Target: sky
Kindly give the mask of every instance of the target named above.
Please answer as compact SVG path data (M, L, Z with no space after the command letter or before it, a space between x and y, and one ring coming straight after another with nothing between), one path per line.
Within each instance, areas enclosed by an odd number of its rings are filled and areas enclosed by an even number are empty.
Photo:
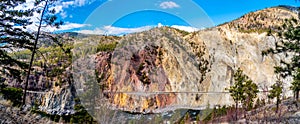
M64 23L60 29L51 28L47 28L44 30L51 32L76 32L88 34L100 34L117 35L142 31L150 29L154 27L168 26L191 32L205 28L215 26L238 18L247 13L258 10L274 6L283 5L300 6L300 2L293 0L222 0L224 1L218 0L64 0L62 1L58 1L53 7L57 10L57 14ZM32 2L35 0L27 0L27 7L33 7ZM33 26L31 30L35 30Z

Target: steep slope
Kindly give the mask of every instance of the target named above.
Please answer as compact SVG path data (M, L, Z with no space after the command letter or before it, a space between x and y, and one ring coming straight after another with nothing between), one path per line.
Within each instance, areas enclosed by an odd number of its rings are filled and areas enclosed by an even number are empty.
M283 7L274 7L251 13L231 22L215 27L188 34L172 28L166 27L156 28L151 30L119 37L107 36L82 36L73 41L77 43L72 51L78 51L78 53L74 53L72 66L73 68L72 76L70 70L70 60L62 61L57 61L60 59L53 59L57 65L49 70L54 72L58 69L63 69L62 73L45 78L44 74L36 74L44 76L33 76L32 87L38 86L43 87L47 83L51 88L42 94L31 94L28 101L34 106L36 101L39 106L39 110L44 111L50 114L73 114L75 103L74 99L78 96L84 95L85 99L81 99L82 102L88 101L87 107L109 107L104 109L100 108L102 111L100 116L104 115L109 117L113 114L112 109L137 113L158 113L181 108L198 109L202 109L207 105L231 105L233 101L228 93L225 89L234 83L233 78L234 71L239 67L258 85L260 90L267 90L275 81L274 66L279 64L280 60L288 58L278 55L261 56L261 51L274 47L277 37L267 36L266 31L270 29L278 31L285 20L293 19L297 20L297 14ZM77 36L77 34L66 34L61 37ZM265 99L267 94L259 94L259 97ZM66 68L60 67L58 63L64 63ZM288 89L288 80L285 80L285 88ZM82 49L82 45L87 45L89 49ZM85 40L94 44L84 44ZM79 85L75 90L73 85ZM291 92L285 92L288 97ZM90 51L94 51L89 54L85 53ZM63 60L68 57L62 56ZM70 79L73 75L74 80ZM42 70L42 67L36 70Z
M98 73L102 78L101 82L105 84L104 94L111 102L114 106L123 108L123 110L138 112L159 112L159 109L170 106L181 106L190 105L190 100L185 99L195 99L196 96L191 96L187 94L179 94L176 92L196 92L205 91L203 83L202 85L202 80L205 76L199 68L199 63L196 59L196 56L186 51L187 46L183 45L184 40L176 34L174 30L166 27L151 30L146 32L128 35L121 40L119 46L112 52L102 52L98 54L96 58L97 64L96 66Z
M228 23L226 23L220 26L226 26L229 28L240 31L241 32L248 33L255 32L262 33L269 29L274 30L280 30L279 28L282 26L285 21L285 20L292 19L298 19L297 11L296 13L294 10L295 9L289 9L292 7L284 6L280 6L278 7L274 7L261 10L253 12L250 13L245 15L240 18Z
M209 29L203 30L185 37L185 40L188 41L191 46L193 52L198 52L197 47L200 46L194 44L205 44L206 48L213 59L211 71L209 75L209 91L224 91L225 88L230 86L233 82L233 73L237 68L241 68L247 76L248 75L258 86L260 91L267 91L271 84L275 83L276 77L274 73L274 66L279 65L281 60L286 60L285 56L281 55L274 55L262 56L262 51L275 47L275 43L279 38L276 36L267 36L267 32L270 28L273 31L280 31L280 27L284 24L286 20L290 20L292 19L298 21L297 13L291 11L285 7L273 7L247 14L240 18L231 22ZM221 95L216 95L208 99L211 104L227 104L233 101L232 100L227 93L226 97L216 97ZM289 89L289 79L284 80L285 86L284 84L285 89ZM260 98L267 99L265 92L258 95ZM291 91L287 90L284 94L288 96L291 96Z
M152 112L159 112L172 109L185 108L193 108L200 109L207 104L216 105L227 105L233 102L229 94L225 91L233 82L233 74L236 69L240 68L258 85L260 90L265 90L275 81L274 66L279 64L280 60L286 58L275 55L263 57L261 51L274 47L275 43L274 37L266 36L266 29L277 29L288 19L295 19L298 15L286 9L276 7L262 10L248 14L232 22L213 28L192 33L182 38L179 32L171 28L166 27L155 29L141 33L131 34L122 38L119 47L111 52L102 52L97 55L96 59L97 63L96 67L101 78L101 83L105 85L104 92L105 97L114 108L121 109L126 111L147 113ZM261 97L266 98L266 94L260 94Z

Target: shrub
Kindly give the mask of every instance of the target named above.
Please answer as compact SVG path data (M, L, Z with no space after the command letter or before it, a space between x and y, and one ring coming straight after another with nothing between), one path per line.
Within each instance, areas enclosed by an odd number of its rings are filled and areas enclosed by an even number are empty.
M10 100L13 104L13 106L20 106L22 102L22 100L23 92L21 88L18 88L9 87L1 89L1 92L0 93L3 95L4 99Z
M112 51L116 48L117 44L117 42L112 42L114 43L103 44L105 43L99 43L97 47L97 52L103 51L107 52L105 51Z

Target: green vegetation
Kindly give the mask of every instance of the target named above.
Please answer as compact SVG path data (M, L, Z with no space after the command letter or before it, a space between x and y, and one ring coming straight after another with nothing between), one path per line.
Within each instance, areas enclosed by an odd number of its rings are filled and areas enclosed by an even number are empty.
M258 89L257 85L250 79L249 78L249 77L242 73L244 72L239 68L236 72L235 71L234 78L235 82L233 86L229 86L231 87L227 90L229 90L230 94L235 102L236 103L235 108L236 106L236 119L237 121L237 117L238 103L239 102L243 103L243 108L247 110L250 110L253 106L254 97L255 98L257 97Z
M292 84L291 89L292 90L294 91L294 95L297 101L299 97L300 85L300 69L299 67L293 76L293 80L294 79L292 83L290 84Z
M31 51L29 50L21 50L21 51L10 53L9 55L16 59L18 59L29 60L30 58Z
M180 33L182 36L187 36L185 35L191 34L189 32L175 28L170 27Z
M75 107L75 113L71 115L52 115L45 112L44 112L34 109L31 110L32 113L36 113L42 116L42 117L46 117L55 122L58 122L63 121L63 123L76 123L80 124L85 123L93 124L97 124L96 120L91 116L90 115L84 108L81 104L76 104ZM74 101L79 102L79 99L77 98L74 99L76 100Z
M22 0L14 0L12 1L0 1L1 18L1 27L0 31L1 33L0 42L1 46L0 51L0 67L2 70L0 73L5 76L10 77L16 78L18 83L25 79L21 78L25 69L27 69L26 74L25 83L25 87L24 92L27 90L28 82L32 68L34 64L35 55L38 48L38 41L40 41L39 36L50 41L56 41L57 39L45 33L40 33L42 27L52 26L57 27L63 23L57 20L54 7L50 7L56 0L40 0L34 1L35 7L24 10L25 8L21 10L17 9L12 9L19 5L26 3L26 1ZM32 24L32 20L29 19L33 17L35 12L42 14L39 19L40 23L37 27L37 32L33 33L25 28ZM25 105L26 93L24 93L23 103ZM19 92L19 90L10 90L13 92ZM2 89L4 92L9 89ZM13 52L7 52L7 50L11 50ZM19 93L18 95L14 97L19 97Z
M182 118L176 123L181 124L191 123L192 121L196 121L198 123L214 123L210 121L213 121L218 118L226 115L230 113L227 112L229 111L234 107L228 107L224 106L220 107L217 108L216 106L213 108L209 108L208 106L203 110L188 110Z
M64 85L65 81L62 80L68 76L64 73L69 66L71 65L72 61L72 56L71 49L73 49L73 44L71 43L65 42L62 46L54 45L48 47L44 46L45 47L40 47L37 51L37 53L33 62L33 66L35 66L34 73L44 71L46 75L45 76L50 78L53 77L57 77L56 83L54 83L60 85L58 86ZM14 52L9 54L12 58L26 62L30 61L30 56L31 52L28 50L20 50L22 51ZM19 75L25 76L26 75L24 72Z
M19 11L17 10L7 10L7 8L13 8L18 4L26 2L21 0L17 0L7 4L10 2L0 1L1 5L8 7L0 7L3 16L0 17L3 22L6 22L0 30L3 34L4 37L0 37L0 43L4 44L0 49L0 63L1 73L4 75L9 75L22 81L20 77L26 75L24 69L28 69L27 73L25 93L26 91L29 77L31 69L35 72L42 70L45 71L47 78L51 79L55 86L63 86L66 78L71 78L65 74L66 70L72 63L72 55L71 50L74 50L73 43L64 42L64 44L53 45L49 46L45 45L38 45L39 37L39 30L35 36L28 32L23 31L11 24L25 26L29 25L29 21L21 18L31 17L32 10ZM293 77L291 89L294 93L295 98L299 99L300 85L300 28L296 19L286 20L286 22L282 27L284 32L278 32L265 28L252 27L250 28L240 28L238 24L238 29L240 32L249 33L255 32L260 33L267 33L267 35L272 35L277 32L280 40L280 41L276 43L276 48L263 51L262 55L284 53L287 57L290 52L293 56L290 62L281 62L281 66L275 67L275 72L279 74L283 77ZM241 102L244 109L247 110L252 110L254 99L257 97L258 89L257 85L246 75L242 73L244 72L239 68L234 75L235 84L228 89L234 101L235 101L236 117L237 118L238 103ZM44 117L48 117L55 122L62 120L67 123L97 123L80 104L76 104L75 109L76 113L72 115L61 116L59 115L52 115L36 110L37 106L33 107L32 112L40 114ZM119 43L115 41L119 37L108 37L104 36L103 38L109 40L109 42L102 42L102 39L99 40L99 44L81 49L79 53L75 53L75 59L79 58L88 53L107 52L113 52ZM4 98L10 100L14 106L18 106L22 105L22 96L24 94L23 100L25 100L26 96L20 88L7 87L1 85L0 92ZM210 109L208 104L208 106L203 112L201 117L199 113L196 118L197 121L203 121L207 123L215 117L223 116L227 114L229 108L225 107ZM101 88L104 89L106 85L99 85L96 81L90 80L85 83L85 84L89 90L85 92L84 97L91 101L89 103L96 103L96 98ZM200 80L200 84L204 80L205 74L210 71L209 63L204 56L206 51L205 46L200 46L200 50L195 55L199 58L199 70L203 75ZM276 112L278 112L278 108L281 101L280 97L282 93L283 87L281 81L277 81L274 85L271 86L272 89L267 97L272 98L276 98ZM51 13L56 13L51 11L47 18L41 17L40 21L52 26L59 26L62 22L56 22L56 17L51 15ZM142 72L144 65L140 64L137 72L141 72L140 77L141 81L145 84L151 84L150 80L146 73L147 72ZM188 112L180 122L181 123L186 123L192 117ZM191 33L173 28L183 36L190 34ZM161 60L163 55L162 49L158 54L158 59ZM8 52L4 49L16 49L19 51ZM80 43L75 47L78 48L84 45L84 43ZM37 0L38 4L47 1L41 0ZM195 43L191 43L192 47L196 47ZM260 98L256 101L260 106ZM161 122L162 118L161 117L156 120ZM56 38L53 38L54 42L58 42ZM98 80L102 80L102 74L98 79ZM95 104L92 104L88 107L94 107ZM32 69L32 65L38 68ZM78 98L74 101L79 103ZM46 3L44 8L48 8ZM253 18L256 20L257 16ZM56 0L50 0L51 2ZM28 67L28 62L30 63Z
M110 43L99 43L97 47L97 52L103 51L108 52L113 51L116 47L118 43L117 42L114 42Z
M206 123L207 123L215 118L219 117L224 116L228 113L226 112L231 108L229 107L224 106L219 108L214 107L214 108L210 110L206 110L206 111L210 111L210 113L202 120Z
M203 82L205 78L207 73L211 71L211 66L209 62L209 61L207 61L210 59L211 59L211 56L208 57L208 58L208 60L206 58L205 57L206 48L205 44L201 45L196 45L195 43L191 42L190 41L190 45L196 49L200 49L196 51L196 56L199 61L198 60L199 64L198 68L202 75L200 78L199 84L200 83L202 83Z
M12 58L7 51L8 49L13 51L17 51L19 49L25 49L29 50L32 49L33 43L30 41L33 39L33 35L30 33L25 31L22 27L26 27L30 24L30 20L28 20L28 18L34 16L31 14L33 10L27 9L28 10L23 10L11 9L18 5L27 2L23 0L14 0L12 1L0 1L0 6L1 14L0 18L1 22L0 21L1 26L0 30L1 34L0 39L0 59L0 68L2 69L1 74L4 75L10 76L19 80L21 80L21 75L20 77L21 69L27 68L28 66L27 64L19 60ZM15 25L21 25L17 27Z
M77 60L79 58L86 57L88 55L95 54L99 52L111 52L117 47L118 43L117 40L120 38L116 37L112 36L113 37L106 37L109 39L102 39L107 36L101 36L103 37L98 36L96 40L96 37L94 40L93 38L81 39L81 42L79 43L75 43L72 52L73 50L73 60ZM89 45L91 44L95 43L94 42L98 44L93 45ZM91 43L89 42L94 41Z
M38 0L34 2L35 6L40 6L36 8L31 8L30 7L31 11L41 14L39 19L38 17L38 20L39 24L38 24L36 33L34 33L32 37L31 37L33 41L31 47L32 47L31 51L32 51L26 77L25 82L25 84L23 100L22 104L25 105L26 96L26 92L28 87L29 79L31 72L36 52L38 48L38 42L40 38L41 37L48 38L53 42L59 43L57 40L57 38L55 38L50 35L46 35L40 32L42 27L51 26L58 28L59 26L63 24L63 22L61 21L57 21L56 11L55 8L51 8L51 6L53 6L55 4L56 0ZM31 14L26 17L33 16L33 14ZM28 32L26 33L30 33L32 32Z
M265 104L265 99L260 99L259 97L256 101L254 108L256 109L260 107L265 106L266 102Z
M2 94L5 100L6 99L11 101L13 106L20 106L22 102L22 97L23 93L22 89L18 88L8 87L4 87L6 88L1 88L0 90L0 94Z
M271 48L262 52L262 55L275 54L282 54L288 57L292 55L291 61L289 62L281 60L281 62L280 66L275 66L275 73L279 74L280 76L284 78L289 77L293 77L293 80L291 88L294 92L294 96L297 100L299 98L300 82L299 83L300 76L299 72L300 68L300 38L300 31L299 22L295 19L286 19L284 24L282 26L282 30L278 32L276 32L279 38L275 45L275 48Z
M76 114L75 112L74 116L73 114L71 118L74 122L71 123L91 123L91 124L95 123L95 124L97 123L95 119L94 121L94 119L85 109L81 104L79 104L75 105Z
M278 80L277 79L276 83L271 86L272 89L269 91L271 93L267 96L272 99L276 98L276 114L278 111L279 105L281 101L280 97L282 93L283 89L282 82Z
M238 28L239 32L246 33L256 33L260 34L269 32L270 30L271 29L265 28L245 28L247 29L243 28Z
M97 82L97 80L92 77L92 76L88 74L83 77L87 77L87 78L84 83L84 85L86 89L84 93L80 94L81 100L82 100L81 103L84 103L85 107L89 109L90 109L91 114L94 115L94 111L92 110L95 110L96 100L99 99L100 88L101 88L99 83L101 82ZM86 111L84 109L82 106L77 106L79 105L75 106L75 110L79 110L81 113Z
M244 90L245 99L243 101L242 99L243 105L243 107L248 111L252 109L253 108L253 104L254 100L257 96L258 91L259 93L258 86L254 83L251 81L253 80L248 80L244 86L243 90Z
M213 110L210 108L210 106L209 102L208 102L205 109L203 110L202 114L203 115L199 117L205 122L207 122L212 119L212 114L211 114Z
M40 111L38 110L34 110L34 109L30 111L33 113L35 113L41 115L42 117L46 117L50 119L51 121L58 122L63 121L63 123L76 123L80 124L84 123L97 124L97 122L86 112L78 112L72 115L54 115L48 114L45 112Z
M72 62L72 55L73 43L65 40L63 45L54 45L48 46L42 45L42 47L38 48L33 63L34 68L33 71L34 73L30 75L36 75L36 73L45 72L46 80L52 80L48 81L56 86L63 86L71 82L67 82L70 78L67 72L66 74L66 69L69 68ZM33 106L32 112L41 114L44 117L48 117L53 121L58 122L62 121L68 123L97 123L87 112L82 106L77 104L75 107L76 112L75 114L66 116L52 115L36 110L37 106ZM20 106L22 102L22 89L15 91L14 88L6 88L2 90L5 94L6 99L12 98L11 100L14 104L14 106ZM31 50L20 50L20 51L9 53L9 54L13 59L17 59L25 62L29 62L31 54ZM115 49L117 42L112 42L106 43L102 42L97 46L92 46L95 53L101 51L111 51ZM98 83L89 84L88 82L84 85L89 85L90 88L93 88L93 90L85 93L85 95L95 94L96 90L101 90ZM47 87L52 84L46 83ZM26 74L22 72L22 76L25 76ZM21 95L15 95L19 93Z

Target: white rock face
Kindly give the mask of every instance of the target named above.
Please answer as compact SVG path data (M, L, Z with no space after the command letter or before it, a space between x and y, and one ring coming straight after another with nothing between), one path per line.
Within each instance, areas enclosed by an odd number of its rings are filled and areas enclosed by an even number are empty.
M238 31L232 30L225 25L213 29L205 30L199 32L195 35L186 37L187 41L191 43L198 44L205 44L207 49L208 53L212 58L211 65L212 63L211 69L204 83L209 85L204 85L207 87L207 91L212 92L226 92L225 88L229 88L234 82L233 76L236 69L241 68L247 76L249 76L258 86L260 91L267 90L265 89L269 87L276 81L276 76L274 73L274 66L279 64L280 60L283 59L285 60L284 56L274 55L262 56L262 51L275 47L275 41L274 37L266 36L266 33L259 34L257 33L242 33ZM200 104L204 105L208 103L208 102L212 105L228 105L234 103L230 96L230 94L222 93L224 94L216 94L204 96L203 99L206 99ZM259 96L261 98L266 98L266 94L260 93ZM284 95L290 96L292 92L288 92ZM285 85L285 88L288 89L289 85ZM289 84L287 79L284 83Z
M75 98L76 94L75 90L73 86L64 86L64 87L57 89L57 91L54 90L46 92L32 92L28 93L28 96L27 103L29 103L29 105L34 106L38 105L38 110L45 112L48 114L55 115L70 115L75 113L74 107L75 105Z

